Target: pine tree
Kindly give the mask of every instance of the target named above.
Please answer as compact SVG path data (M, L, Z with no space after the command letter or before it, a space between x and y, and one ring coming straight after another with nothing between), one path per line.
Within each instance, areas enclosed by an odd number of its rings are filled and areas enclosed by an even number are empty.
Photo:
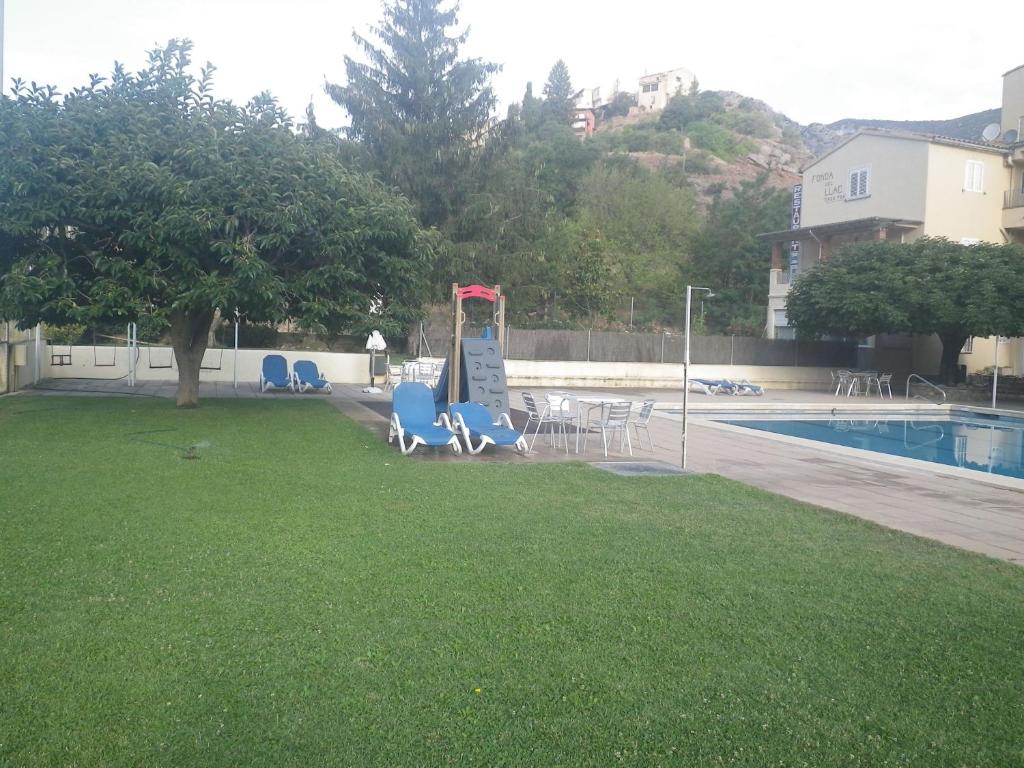
M371 28L375 42L353 32L353 38L366 55L366 64L345 55L346 85L326 83L326 92L352 116L347 135L365 146L383 178L398 187L416 203L421 221L427 226L442 226L459 206L466 172L476 148L480 145L496 102L489 79L500 67L480 59L458 59L459 48L467 39L468 31L449 36L448 30L458 24L458 2L445 10L443 0L393 0L386 5L381 25Z
M574 105L574 92L568 68L563 59L559 59L554 65L551 70L543 90L545 115L547 119L563 123L569 123Z
M526 90L522 101L521 112L520 112L523 122L528 130L533 131L538 128L543 119L542 104L541 100L535 97L533 93L533 86L532 82L528 82L526 86Z

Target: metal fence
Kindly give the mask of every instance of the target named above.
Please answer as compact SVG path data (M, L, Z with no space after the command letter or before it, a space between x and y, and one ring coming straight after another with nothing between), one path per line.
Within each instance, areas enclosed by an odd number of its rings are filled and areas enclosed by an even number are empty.
M684 341L680 334L636 333L592 331L516 329L510 327L506 332L505 358L528 360L660 363L683 363ZM690 360L694 364L776 366L855 367L857 363L857 344L850 342L776 340L736 336L710 336L691 336ZM432 354L439 356L447 354L449 336L435 328L424 329ZM465 336L479 335L480 330L466 327Z

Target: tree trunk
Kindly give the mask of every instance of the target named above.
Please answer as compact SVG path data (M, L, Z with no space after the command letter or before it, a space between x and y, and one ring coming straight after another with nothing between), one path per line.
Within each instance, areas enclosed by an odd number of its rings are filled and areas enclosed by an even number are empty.
M941 334L940 338L942 345L942 352L940 370L940 377L943 384L950 385L958 383L960 379L959 355L968 337L964 335L954 334Z
M208 334L213 317L213 310L200 310L188 313L175 311L171 313L171 338L178 369L178 385L176 402L179 407L198 407L198 389L201 364L208 345Z

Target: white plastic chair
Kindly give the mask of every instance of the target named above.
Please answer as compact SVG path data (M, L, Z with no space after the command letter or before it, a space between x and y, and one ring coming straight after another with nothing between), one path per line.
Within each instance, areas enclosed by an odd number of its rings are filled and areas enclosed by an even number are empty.
M531 424L536 423L534 438L529 447L531 453L541 427L545 424L553 425L553 429L549 433L550 441L552 448L556 447L556 428L560 428L565 442L566 451L568 454L568 441L565 430L565 421L559 416L553 415L551 405L547 404L539 408L534 395L526 391L522 395L528 418L523 430L524 437L526 435Z
M400 364L388 364L385 385L385 390L394 390L398 385L404 381L404 366Z
M839 396L840 392L844 392L848 397L852 394L857 383L857 380L849 370L842 369L838 371L834 374L833 379L836 384L834 395Z
M601 431L604 456L608 457L608 434L611 433L613 439L616 432L619 432L620 444L620 453L624 446L628 446L630 456L633 455L631 442L628 427L632 410L632 402L624 401L609 404L606 417L603 409L598 420L591 422L588 426L592 425L598 427ZM589 433L589 428L584 435L583 451L586 452L586 444Z
M883 393L882 389L884 386L888 394L889 399L893 399L891 385L892 373L877 375L868 377L866 382L865 395L870 396L872 385L877 389L879 397L883 399Z
M638 441L638 447L643 450L644 448L640 432L641 428L647 436L649 447L647 450L654 450L654 445L649 430L649 423L653 413L655 402L652 398L644 401L636 418L631 422Z

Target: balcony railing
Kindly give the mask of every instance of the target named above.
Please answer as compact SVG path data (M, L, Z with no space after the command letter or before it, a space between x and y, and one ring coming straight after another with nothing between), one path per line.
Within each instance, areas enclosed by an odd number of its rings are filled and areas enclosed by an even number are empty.
M1004 192L1004 209L1024 207L1024 190L1017 189L1019 190L1008 190Z

